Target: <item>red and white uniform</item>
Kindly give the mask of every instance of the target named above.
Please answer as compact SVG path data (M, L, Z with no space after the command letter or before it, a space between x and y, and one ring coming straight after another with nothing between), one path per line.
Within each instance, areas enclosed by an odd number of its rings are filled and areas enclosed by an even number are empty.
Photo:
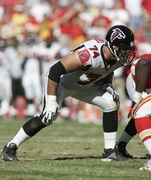
M104 44L104 41L96 40L91 40L80 44L80 45L77 51L78 51L79 57L82 63L85 68L84 70L80 69L70 73L68 73L62 76L57 90L57 97L58 105L59 103L60 105L64 98L70 96L85 102L91 104L98 106L104 110L104 112L109 112L117 110L118 108L117 104L113 101L113 99L112 95L107 92L104 92L101 87L113 74L113 71L121 66L119 62L118 61L115 65L109 66L107 67L104 63L102 52L102 48ZM44 90L45 88L45 95L47 95L47 78L49 77L46 77L45 85Z
M145 85L144 89L145 93L143 94L142 92L142 98L143 98L139 103L135 109L133 114L133 118L135 122L135 126L138 134L141 139L142 142L148 151L151 157L151 66L149 62L148 65L149 70L147 69L146 74L147 72L147 80L143 80L145 81ZM134 85L135 81L135 75L134 70L138 61L140 61L141 58L147 59L151 61L151 54L146 54L142 56L137 61L136 60L132 66L132 70L128 80L126 81L130 81L133 82ZM151 171L151 160L149 160L144 166L139 169L141 170L146 170ZM126 88L128 89L132 87L133 86L130 86ZM142 72L140 71L139 73L144 73L144 69ZM128 83L126 83L130 85L132 84ZM135 98L137 96L134 96L134 100ZM135 95L138 93L137 91ZM141 80L142 82L142 79Z
M150 112L151 104L151 71L150 69L150 73L148 77L144 91L142 94L142 97L143 99L136 110L134 114L134 117L137 118L148 116L151 116L151 110ZM126 81L126 85L127 91L131 100L133 100L134 95L135 91L136 84L135 83L135 67L139 60L143 58L147 58L151 59L151 54L144 54L144 55L134 61L131 67L131 72L128 76Z

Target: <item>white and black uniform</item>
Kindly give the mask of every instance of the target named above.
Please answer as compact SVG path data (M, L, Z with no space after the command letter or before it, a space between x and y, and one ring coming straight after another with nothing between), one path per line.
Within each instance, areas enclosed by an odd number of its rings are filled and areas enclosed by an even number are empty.
M118 96L112 87L107 84L111 83L111 79L113 75L113 71L121 66L118 60L114 65L106 65L104 61L104 54L103 49L105 44L104 41L92 40L83 43L74 50L78 52L80 61L83 65L82 68L70 73L66 73L64 68L59 75L63 74L60 78L60 75L58 79L55 67L62 63L57 62L53 65L52 65L44 78L43 89L43 110L45 110L45 103L47 99L47 88L48 78L57 80L53 82L59 82L56 96L58 105L61 106L62 102L66 97L70 96L77 99L87 103L95 105L103 109L103 120L104 142L104 150L110 149L108 150L114 149L116 141L116 137L118 125L118 114L119 102ZM25 123L14 138L8 143L14 143L18 146L23 142L29 138L33 136L48 125L51 123L44 123L43 119L44 115L42 110L40 115L34 117ZM106 87L110 87L112 90L111 94ZM19 139L19 142L17 138L21 136Z
M79 55L79 57L85 69L80 69L73 72L69 73L66 74L61 77L57 91L57 101L60 106L63 100L63 99L67 97L68 96L78 99L87 103L92 104L98 106L104 110L104 112L109 112L117 110L118 108L117 104L113 101L113 98L111 94L102 90L103 85L108 81L113 74L113 71L121 66L119 62L118 61L115 65L109 66L105 66L103 58L103 53L102 55L103 49L104 41L96 40L91 40L83 43L79 46L78 46L77 50ZM44 95L47 96L47 88L48 72L45 78L44 91Z

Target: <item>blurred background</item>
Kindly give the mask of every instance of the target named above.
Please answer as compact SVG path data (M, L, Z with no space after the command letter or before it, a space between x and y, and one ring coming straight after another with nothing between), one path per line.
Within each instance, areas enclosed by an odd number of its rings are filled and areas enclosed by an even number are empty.
M134 33L137 47L136 58L145 53L151 53L151 0L66 0L1 0L0 3L0 118L10 118L14 117L19 118L31 117L39 113L41 108L42 86L42 78L49 68L50 64L66 55L81 42L91 39L104 39L106 32L112 25L121 24L126 25L132 29ZM99 108L79 101L70 97L64 100L59 118L65 120L76 120L80 122L91 122L99 124L101 123L102 112ZM116 70L113 81L113 85L119 94L121 99L121 103L119 113L119 122L125 124L127 121L127 113L130 106L130 102L125 87L125 80L129 72L129 68L125 69L121 68Z

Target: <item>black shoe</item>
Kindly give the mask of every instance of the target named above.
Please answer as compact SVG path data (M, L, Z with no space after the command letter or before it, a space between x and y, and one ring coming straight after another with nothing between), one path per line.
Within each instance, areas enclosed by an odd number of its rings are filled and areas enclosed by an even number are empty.
M126 149L126 147L127 143L125 142L121 142L117 145L116 146L116 147L121 154L125 157L131 159L134 157L128 153Z
M123 157L123 155L119 152L117 148L116 147L113 149L104 149L104 151L102 155L101 160L105 162L109 162L113 160L118 161L125 161L129 160L125 157Z
M2 153L2 159L5 161L19 161L16 155L17 145L13 143L10 143L8 147L6 146L8 145L5 145L3 150Z

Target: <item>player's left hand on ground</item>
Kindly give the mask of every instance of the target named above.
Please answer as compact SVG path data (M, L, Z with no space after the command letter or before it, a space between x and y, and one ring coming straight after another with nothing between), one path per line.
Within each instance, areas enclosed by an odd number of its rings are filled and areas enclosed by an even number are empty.
M52 122L53 124L54 119L55 121L57 117L59 112L58 109L58 105L56 101L56 96L48 95L46 99L46 102L45 107L42 113L42 122L47 125L51 124Z
M107 84L103 85L103 89L105 90L113 96L113 99L119 107L120 104L120 100L119 96L116 91L113 87L111 83L105 83Z

